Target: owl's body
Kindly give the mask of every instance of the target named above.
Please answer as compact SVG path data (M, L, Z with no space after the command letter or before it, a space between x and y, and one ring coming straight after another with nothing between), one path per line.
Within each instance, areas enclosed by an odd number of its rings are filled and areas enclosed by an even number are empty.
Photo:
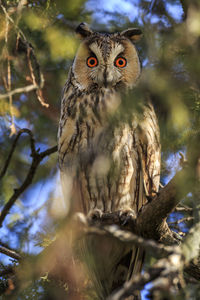
M73 201L73 209L88 214L94 211L103 212L132 212L137 216L138 211L147 201L147 196L151 196L158 191L160 172L160 152L159 133L157 121L153 107L150 102L143 105L143 113L132 112L130 120L111 122L112 118L123 104L123 98L126 92L134 86L140 75L140 64L136 50L132 42L137 40L140 35L140 30L130 29L121 33L111 34L94 33L83 24L78 27L78 32L83 39L76 56L63 92L59 133L59 163L61 171L61 178L65 197ZM104 299L114 288L118 288L125 279L140 271L143 252L137 248L131 249L112 240L94 237L87 240L84 251L92 253L94 261L100 261L98 267L95 262L91 268L99 298Z

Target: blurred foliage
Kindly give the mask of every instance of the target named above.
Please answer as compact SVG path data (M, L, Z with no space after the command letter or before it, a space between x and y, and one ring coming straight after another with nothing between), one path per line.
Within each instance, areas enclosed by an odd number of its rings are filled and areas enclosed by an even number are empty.
M38 0L2 0L0 10L0 94L5 94L17 88L22 88L34 83L34 76L37 84L39 76L36 59L45 80L42 90L42 98L50 107L43 106L35 89L29 92L23 91L12 96L0 98L0 125L1 129L0 144L1 168L11 148L15 132L24 127L31 129L35 138L37 148L44 150L56 144L61 92L79 42L74 33L75 26L83 21L91 24L92 28L104 31L120 31L129 27L140 27L145 35L142 42L137 45L143 67L143 74L139 84L135 91L135 99L144 95L150 95L158 115L161 131L162 155L162 183L174 172L174 164L170 167L169 158L179 151L185 152L192 139L198 138L200 134L200 62L199 58L200 46L200 1L168 0L150 1L144 0L134 1L110 1L110 6L107 1L100 2L89 0L72 0L66 1ZM65 209L65 205L60 199L57 178L57 155L50 156L39 166L31 186L21 195L7 217L1 230L2 241L23 252L36 254L52 240L57 226L57 218ZM12 195L13 189L20 186L26 176L30 161L30 150L27 136L22 135L20 139L7 172L0 182L0 203L2 207ZM45 285L38 281L31 288L25 289L19 299L45 299ZM184 200L187 205L196 205L192 195ZM30 59L25 45L34 49L34 56ZM171 217L176 219L185 216L181 213ZM2 257L2 261L9 265L11 262ZM179 167L177 155L175 166ZM149 257L146 265L150 263Z

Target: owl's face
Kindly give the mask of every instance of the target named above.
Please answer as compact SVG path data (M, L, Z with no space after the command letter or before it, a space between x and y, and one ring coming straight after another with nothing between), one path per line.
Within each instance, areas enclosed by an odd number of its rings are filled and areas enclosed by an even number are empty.
M132 87L136 82L140 74L140 64L137 52L133 42L137 41L141 36L141 31L138 29L129 29L122 32L121 33L109 34L93 32L82 22L77 29L77 31L83 40L77 52L73 65L73 70L76 79L82 89L87 89L94 86L101 88L102 87Z

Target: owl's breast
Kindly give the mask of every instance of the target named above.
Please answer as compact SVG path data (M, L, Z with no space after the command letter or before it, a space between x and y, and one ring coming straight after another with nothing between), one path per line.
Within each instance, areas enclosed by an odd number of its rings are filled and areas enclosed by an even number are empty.
M120 95L113 90L103 88L88 94L83 92L76 93L71 86L67 91L63 98L58 140L59 148L60 167L62 168L63 164L67 161L67 154L73 154L77 156L83 151L87 151L96 144L100 136L109 125L109 117L116 112L121 102Z
M74 182L76 182L76 189L78 187L81 204L86 212L96 208L105 211L114 211L127 208L134 207L133 194L138 193L138 179L136 178L138 173L138 157L136 141L136 129L132 126L124 123L120 123L114 127L110 120L112 115L116 113L121 101L119 94L114 91L106 89L103 89L98 92L87 95L80 95L73 99L67 98L63 110L65 114L59 142L59 161L62 172L69 172L70 176L74 176Z
M146 201L146 196L152 196L158 189L160 174L160 154L159 133L156 116L151 104L144 107L143 117L139 119L136 112L130 121L115 120L118 118L111 118L117 113L121 101L120 96L116 91L107 89L96 90L90 93L84 93L80 92L77 94L72 90L68 89L63 101L60 127L59 146L59 161L61 173L66 175L70 178L71 186L75 188L76 196L79 200L79 206L86 214L92 209L99 209L105 212L121 210L133 209L137 212Z

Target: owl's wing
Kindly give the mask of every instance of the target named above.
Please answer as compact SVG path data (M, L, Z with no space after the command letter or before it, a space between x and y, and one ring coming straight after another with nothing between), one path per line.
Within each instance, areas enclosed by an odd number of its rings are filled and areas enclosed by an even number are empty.
M145 106L144 113L144 117L143 121L139 125L139 150L142 176L143 180L143 185L144 193L147 198L152 197L158 192L160 180L160 163L161 155L160 136L157 118L155 112L151 103L149 103Z
M138 189L137 197L136 201L138 210L147 202L148 197L153 197L159 188L160 178L160 157L161 155L160 138L158 123L153 106L149 102L144 108L143 116L142 120L138 122L137 135L136 133L138 148L139 160L138 162L140 166L136 175L133 179L137 178ZM133 247L132 249L131 258L129 262L129 266L128 275L127 279L129 280L134 277L137 273L141 272L142 266L144 259L144 250L140 247Z

